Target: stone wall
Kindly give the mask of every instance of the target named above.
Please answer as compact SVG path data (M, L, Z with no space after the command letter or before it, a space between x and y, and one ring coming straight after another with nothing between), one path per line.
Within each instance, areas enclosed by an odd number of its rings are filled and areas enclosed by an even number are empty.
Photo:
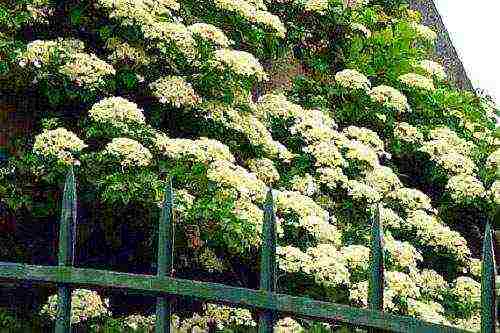
M438 40L436 46L436 57L439 62L445 66L448 76L459 88L467 90L474 91L474 88L464 68L461 60L451 40L448 32L433 0L410 0L410 7L421 12L423 19L423 24L433 27L438 34Z

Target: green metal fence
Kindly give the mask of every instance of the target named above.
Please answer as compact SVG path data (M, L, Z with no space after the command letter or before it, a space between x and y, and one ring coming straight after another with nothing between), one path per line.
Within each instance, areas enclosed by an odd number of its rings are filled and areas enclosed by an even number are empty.
M411 317L399 316L383 312L383 300L384 282L382 229L378 205L372 208L371 274L369 284L369 308L365 309L276 293L276 223L272 196L270 190L266 198L263 228L264 241L262 245L261 262L260 291L228 286L221 284L173 278L173 252L174 230L172 186L170 180L166 190L159 226L157 269L157 276L124 273L74 267L74 252L77 216L76 212L77 200L75 175L71 169L66 179L63 198L61 220L59 232L59 266L40 266L12 263L0 263L0 278L55 283L58 288L58 310L55 329L57 333L70 332L71 296L71 289L78 285L128 289L157 295L156 312L156 332L170 332L170 322L172 311L172 302L175 297L191 297L206 301L245 307L259 310L259 332L272 332L274 322L278 313L330 322L349 324L366 328L371 332L389 331L398 332L465 332L459 329L421 321ZM492 230L489 222L486 226L483 247L481 294L481 332L491 333L495 331L496 316L495 297L495 268Z

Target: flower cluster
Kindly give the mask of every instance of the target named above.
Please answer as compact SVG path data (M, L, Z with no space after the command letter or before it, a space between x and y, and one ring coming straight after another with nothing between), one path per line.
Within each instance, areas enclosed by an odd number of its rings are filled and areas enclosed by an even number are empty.
M197 162L206 163L218 160L225 160L231 162L235 161L234 157L227 146L216 140L205 138L201 138L196 140L186 139L176 139L170 138L164 134L157 134L155 138L155 146L161 154L175 160L192 160Z
M92 121L105 125L111 125L120 129L127 129L130 124L145 124L145 118L142 110L138 108L137 104L129 101L121 97L109 97L111 98L106 98L95 104L94 104L89 112L89 116Z
M88 146L73 133L63 128L58 128L53 130L46 130L35 137L35 142L33 148L36 153L42 156L55 159L64 164L71 164L75 161L74 155L78 153L86 147Z
M355 70L351 69L345 69L335 74L335 81L342 87L346 89L354 91L358 90L369 91L371 86L371 84L367 77L361 73Z
M423 91L431 91L431 92L435 90L434 82L433 84L433 80L419 74L413 73L407 73L409 74L404 74L399 77L399 81L406 86L412 88L417 89Z
M469 156L473 149L473 144L461 138L453 131L446 127L440 127L431 131L429 136L432 140L425 142L419 150L428 154L433 161L435 162L451 176L459 174L472 174L476 168L475 164Z
M267 80L267 75L258 60L251 54L249 52L226 49L215 50L215 57L212 65L216 68L222 71L228 69L238 75L249 77L254 76L259 81L263 81Z
M23 67L30 64L36 67L49 64L53 61L60 60L64 60L68 55L83 51L84 47L84 43L75 39L62 39L61 38L54 40L36 40L31 42L26 46L26 50L19 56L19 65Z
M116 74L115 69L104 61L100 59L94 54L80 53L74 53L69 56L69 61L58 69L60 73L66 76L78 86L83 86L91 90L95 90L104 85L105 85L107 79L115 75Z
M384 166L378 166L365 173L365 182L376 190L384 195L404 186L398 177L391 168Z
M129 65L139 66L143 66L149 64L150 60L146 54L145 50L141 48L136 46L132 46L126 42L120 39L116 38L110 38L106 43L106 48L111 51L112 51L108 58L113 64L125 63Z
M398 206L408 211L421 209L426 210L432 210L431 200L427 195L419 190L415 189L405 188L399 188L388 194L388 198L392 199L396 202Z
M194 65L198 64L196 60L198 56L198 46L192 32L182 23L174 23L162 21L155 21L142 27L145 38L153 41L157 41L161 51L162 50L166 49L170 50L172 46L183 56Z
M413 22L412 21L411 27L414 31L417 38L432 43L436 41L437 37L437 33L427 26Z
M359 162L365 164L370 167L373 168L379 165L379 160L376 151L369 146L359 141L355 140L351 140L342 146L347 150L345 155L348 160L354 160Z
M435 78L439 80L445 80L446 78L446 73L444 67L440 64L436 62L429 60L421 60L421 61L415 64L414 67L418 70L422 71L423 73L424 74L430 76L431 78Z
M470 251L467 246L467 242L458 232L450 230L450 228L442 224L436 216L432 216L421 210L417 210L410 213L404 227L407 228L414 233L415 240L421 245L432 249L435 253L446 255L457 261L462 262L470 256Z
M381 200L381 194L375 189L371 186L359 181L355 180L349 180L347 183L348 195L357 201L371 203L375 203Z
M481 181L475 177L470 175L464 174L460 174L450 178L446 186L446 188L449 192L453 200L457 202L467 202L471 200L485 196L486 191Z
M277 36L283 38L285 37L286 30L284 25L278 17L266 11L264 3L259 4L249 0L215 0L215 4L218 8L235 13L252 23L259 23L275 31Z
M408 102L406 96L404 95L398 90L392 87L384 85L382 85L372 88L369 94L373 101L381 104L386 107L395 109L400 112L406 112L408 109Z
M248 169L256 175L258 179L262 180L265 184L271 184L279 180L280 176L272 160L265 158L258 159L252 159L247 161Z
M379 153L384 151L384 143L379 137L376 132L366 128L362 128L355 126L349 126L342 131L349 138L354 139L364 144L369 146Z
M404 142L413 144L422 142L424 138L423 134L419 131L417 127L411 125L405 122L398 122L395 127L393 133L395 138Z
M198 105L201 101L201 97L196 94L190 83L187 82L183 77L175 76L167 76L161 78L150 84L150 88L154 96L158 98L160 103L164 104L168 104L178 108L183 107L189 108Z
M109 309L108 301L101 298L97 292L84 289L77 289L72 292L71 301L71 323L75 324L107 315L110 313ZM40 314L47 317L51 320L55 320L57 315L58 295L51 295L47 302L42 308Z
M329 1L327 0L307 0L304 4L304 10L309 11L320 13L324 13L328 10L329 6Z
M304 195L309 196L311 196L320 191L319 190L318 185L315 180L311 175L307 173L303 176L296 175L291 181L291 188L293 191L297 191Z
M134 140L127 138L115 138L109 143L108 143L105 149L105 153L119 159L120 163L122 167L141 166L147 166L151 163L152 155L148 149L138 142Z
M266 192L266 185L253 174L249 172L244 168L224 160L218 160L210 163L207 173L208 179L218 186L225 187L238 192L243 197L249 198L252 201L262 202L264 200Z
M202 38L213 43L218 46L226 48L233 44L233 41L229 40L222 30L210 24L204 23L196 23L187 27L193 34L198 35Z

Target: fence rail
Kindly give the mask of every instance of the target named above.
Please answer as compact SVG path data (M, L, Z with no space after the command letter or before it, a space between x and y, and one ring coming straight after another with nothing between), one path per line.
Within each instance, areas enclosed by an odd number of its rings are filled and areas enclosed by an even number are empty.
M229 286L221 284L174 278L172 274L173 270L173 254L174 230L172 186L170 180L165 193L165 198L159 223L158 258L158 270L156 276L126 273L73 267L76 226L76 208L77 202L75 177L71 169L66 179L63 200L59 238L59 266L42 266L14 263L0 263L0 278L5 279L33 281L56 284L58 288L58 310L55 329L56 333L71 332L71 289L76 286L93 286L130 289L155 296L157 300L156 309L156 332L170 332L171 304L174 297L191 297L206 301L245 307L259 310L259 332L271 332L278 313L330 322L345 323L367 328L372 332L383 330L397 332L467 332L460 329L426 322L409 317L395 315L383 312L383 294L384 290L382 225L381 226L378 206L371 208L372 233L371 256L370 260L371 272L369 283L369 309L364 309L299 297L276 293L276 223L272 196L270 190L265 201L263 230L264 240L262 244L260 290L255 290ZM495 268L492 231L489 222L486 227L483 248L481 291L481 333L495 333L496 314L495 299ZM494 219L500 218L498 213Z

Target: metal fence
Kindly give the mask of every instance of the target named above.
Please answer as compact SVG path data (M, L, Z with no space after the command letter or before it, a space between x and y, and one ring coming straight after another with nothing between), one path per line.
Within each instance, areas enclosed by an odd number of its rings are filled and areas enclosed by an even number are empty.
M258 332L273 332L273 326L278 313L333 323L343 323L365 328L372 332L388 331L399 332L466 332L460 329L426 322L409 317L395 315L383 312L384 272L382 230L378 206L373 207L371 213L372 228L368 309L359 308L276 293L276 222L271 191L267 195L264 210L263 237L261 256L260 290L255 290L229 286L221 284L173 278L173 250L174 230L172 185L170 180L166 190L159 225L157 272L156 276L125 273L74 267L74 250L76 238L77 206L76 184L73 170L71 169L66 178L63 197L59 236L58 266L41 266L13 263L0 263L0 278L51 283L58 284L58 308L55 329L56 333L71 332L71 289L79 285L129 289L149 294L156 294L156 332L169 332L172 312L172 303L175 297L191 297L210 302L222 303L259 310ZM491 333L495 331L496 316L495 297L495 269L492 228L488 222L484 236L481 285L481 332Z

